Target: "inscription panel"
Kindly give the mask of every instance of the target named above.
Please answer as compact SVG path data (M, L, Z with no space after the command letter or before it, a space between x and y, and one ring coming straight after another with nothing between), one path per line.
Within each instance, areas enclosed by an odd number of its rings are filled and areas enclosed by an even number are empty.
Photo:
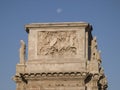
M81 84L79 80L80 79L74 79L76 78L69 79L69 78L66 80L64 80L60 79L62 80L57 80L57 77L55 81L55 77L53 80L46 80L42 81L44 80L39 81L35 81L31 82L31 81L27 84L25 88L27 88L24 90L85 90L85 86L83 85L79 85Z
M76 32L77 31L58 31L60 32L56 31L39 31L37 35L37 40L38 38L37 43L37 55L40 56L73 56L77 55L78 43L78 38Z

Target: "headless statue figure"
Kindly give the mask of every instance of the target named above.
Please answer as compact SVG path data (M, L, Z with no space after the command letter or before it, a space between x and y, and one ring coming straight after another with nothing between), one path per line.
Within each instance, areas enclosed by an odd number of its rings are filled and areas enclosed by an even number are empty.
M20 49L19 53L20 51L20 57L19 55L20 59L20 64L24 64L25 62L25 55L26 51L25 53L26 47L25 42L22 40L20 40L20 45L21 45Z

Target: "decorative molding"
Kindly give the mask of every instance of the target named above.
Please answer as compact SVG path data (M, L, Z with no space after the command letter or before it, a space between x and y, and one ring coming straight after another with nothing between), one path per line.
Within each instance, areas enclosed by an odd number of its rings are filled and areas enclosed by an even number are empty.
M15 75L14 79L15 81L19 81L24 80L22 81L33 80L37 80L35 79L42 80L60 80L58 79L63 80L63 79L66 80L64 79L68 80L72 80L83 79L83 80L90 74L86 72L60 72L46 73L42 72L44 73L23 73L25 74L21 73L19 75Z
M70 27L77 27L88 28L86 29L91 31L92 30L92 26L88 23L84 22L63 22L59 23L55 22L56 23L34 23L25 25L26 32L30 33L29 32L29 30L33 29L34 28L57 28L55 27L59 28Z

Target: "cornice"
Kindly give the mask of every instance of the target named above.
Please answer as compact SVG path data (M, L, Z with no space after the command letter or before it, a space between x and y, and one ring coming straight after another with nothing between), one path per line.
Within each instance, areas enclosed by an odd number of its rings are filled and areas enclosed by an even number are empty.
M78 80L83 79L83 80L90 74L86 72L58 72L48 73L50 72L46 73L44 72L42 73L20 73L19 75L15 75L14 77L14 81L26 81L27 83L27 80L74 80L72 79L76 80L80 79Z
M92 26L88 23L84 22L56 22L54 23L36 23L26 24L25 27L26 32L29 32L30 29L35 28L53 28L58 27L56 28L69 27L78 27L89 28L89 30L92 30Z

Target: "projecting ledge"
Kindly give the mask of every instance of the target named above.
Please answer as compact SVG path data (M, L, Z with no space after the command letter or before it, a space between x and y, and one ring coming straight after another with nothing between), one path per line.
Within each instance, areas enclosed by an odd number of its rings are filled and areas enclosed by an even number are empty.
M84 22L56 22L54 23L33 23L25 25L26 32L29 32L29 29L32 28L45 28L56 27L60 27L58 28L63 27L81 27L88 28L88 30L92 30L92 26L88 23Z

